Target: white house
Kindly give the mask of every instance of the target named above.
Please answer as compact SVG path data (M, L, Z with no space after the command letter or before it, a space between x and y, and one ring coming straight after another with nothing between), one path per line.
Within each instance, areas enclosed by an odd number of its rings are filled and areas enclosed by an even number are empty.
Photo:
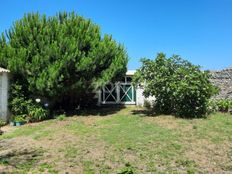
M8 121L9 112L8 111L8 90L9 84L8 86L9 81L8 83L9 70L8 70L1 68L0 69L0 119L5 120L3 121Z
M132 84L132 78L136 71L134 70L128 70L125 77L120 81L115 83L111 83L103 87L102 88L99 92L98 95L98 105L113 104L119 104L134 105L138 105L143 106L145 100L152 101L156 98L153 97L145 98L143 94L143 87L139 86L137 86L137 87Z

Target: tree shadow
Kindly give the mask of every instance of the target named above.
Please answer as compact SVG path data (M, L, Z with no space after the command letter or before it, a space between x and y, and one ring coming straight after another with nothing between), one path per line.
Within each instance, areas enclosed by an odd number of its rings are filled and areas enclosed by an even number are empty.
M94 107L87 109L89 108L84 108L77 111L76 115L87 116L105 116L115 114L119 112L120 111L126 107L123 105L101 105L103 106Z
M133 115L138 115L142 117L155 117L161 115L155 112L155 111L151 109L139 108L140 109L133 110L131 111Z
M132 110L132 114L134 115L138 115L142 117L153 117L162 116L160 115L165 116L174 116L174 117L183 119L188 120L202 119L206 119L207 117L207 115L205 116L192 117L186 116L181 116L177 115L174 113L160 113L155 111L155 109L151 109L141 108L140 109L134 110Z
M37 162L43 154L42 150L41 149L37 149L31 148L30 149L26 148L14 148L10 146L8 141L2 141L0 144L1 153L0 154L0 164L8 168L5 169L7 170L2 172L8 173L7 169L14 169L29 168L33 166L33 164Z

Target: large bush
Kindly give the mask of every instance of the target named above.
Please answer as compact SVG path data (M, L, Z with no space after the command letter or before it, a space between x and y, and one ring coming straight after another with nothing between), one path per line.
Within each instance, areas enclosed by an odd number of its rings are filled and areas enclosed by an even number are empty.
M209 73L205 71L201 71L199 66L196 66L187 61L182 59L178 56L174 56L167 58L163 53L159 53L154 61L149 59L142 59L142 66L135 75L134 81L137 83L143 84L145 89L143 94L146 96L155 96L156 100L155 103L155 107L156 111L161 113L168 114L175 114L179 116L190 117L200 117L206 114L207 110L207 103L210 97L217 93L217 89L209 82Z
M11 70L11 84L18 84L21 88L21 93L25 96L25 100L39 98L49 101L51 109L72 109L88 101L92 101L94 90L100 86L123 76L126 71L126 67L128 59L126 52L123 46L119 44L108 35L102 35L99 26L84 18L73 13L69 14L65 13L60 13L53 17L47 17L43 15L33 13L25 15L22 19L15 22L13 26L0 37L0 66Z

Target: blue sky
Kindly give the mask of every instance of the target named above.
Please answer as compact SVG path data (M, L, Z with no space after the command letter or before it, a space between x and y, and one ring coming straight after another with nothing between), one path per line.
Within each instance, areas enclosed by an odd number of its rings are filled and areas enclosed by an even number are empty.
M195 64L201 65L205 69L220 69L232 67L232 0L55 0L39 0L35 1L29 0L26 1L10 0L1 1L0 14L0 33L9 28L15 20L20 19L25 13L32 12L38 12L47 14L49 16L54 15L60 11L73 11L87 18L91 19L96 23L100 25L103 33L112 34L114 39L126 46L130 60L127 69L137 69L140 65L139 59L143 57L154 58L158 52L163 52L170 56L173 54L177 54Z

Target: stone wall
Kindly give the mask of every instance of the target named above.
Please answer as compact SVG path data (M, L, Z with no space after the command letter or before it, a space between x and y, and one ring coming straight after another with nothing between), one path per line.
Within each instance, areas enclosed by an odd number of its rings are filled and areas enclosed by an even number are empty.
M220 71L211 71L212 76L211 80L213 84L219 87L220 89L219 95L218 95L214 98L219 99L232 99L232 68L228 68Z

